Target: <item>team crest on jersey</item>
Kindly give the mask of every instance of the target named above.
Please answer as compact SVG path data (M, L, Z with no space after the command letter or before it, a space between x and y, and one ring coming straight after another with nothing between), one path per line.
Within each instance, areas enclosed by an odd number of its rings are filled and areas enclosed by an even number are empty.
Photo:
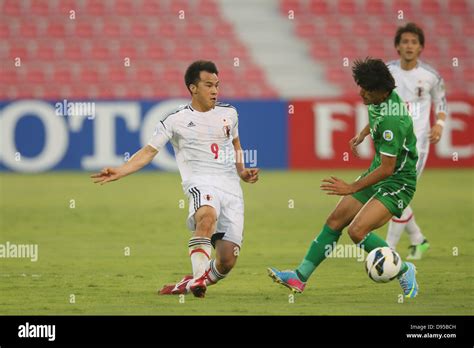
M228 138L230 137L231 131L231 127L229 126L227 121L225 120L227 119L223 119L224 125L223 129L224 135Z
M392 141L393 139L393 132L389 130L385 130L383 133L383 138L387 141Z
M210 201L212 200L212 196L209 194L205 194L207 195L204 195L205 200Z
M417 87L416 89L418 97L421 97L423 94L423 88L421 87Z

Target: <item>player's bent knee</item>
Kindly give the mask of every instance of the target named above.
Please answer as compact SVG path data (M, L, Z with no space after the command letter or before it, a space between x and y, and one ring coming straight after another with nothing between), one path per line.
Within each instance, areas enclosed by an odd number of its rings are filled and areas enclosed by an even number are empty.
M360 225L358 224L351 224L348 229L348 233L352 241L357 244L358 243L363 240L368 231Z
M326 225L335 231L342 231L347 225L347 224L344 219L337 215L340 215L334 212L330 214L326 221Z

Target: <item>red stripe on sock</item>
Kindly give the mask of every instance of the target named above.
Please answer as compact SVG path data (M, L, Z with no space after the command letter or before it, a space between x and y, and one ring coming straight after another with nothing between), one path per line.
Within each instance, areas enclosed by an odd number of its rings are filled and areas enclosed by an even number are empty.
M392 221L398 223L405 223L409 221L413 216L413 214L411 214L408 218L404 220L392 218Z
M195 250L191 251L190 256L195 253L198 252L204 253L209 260L210 258L210 257L208 253L204 250L200 248L196 248L198 249L193 249Z

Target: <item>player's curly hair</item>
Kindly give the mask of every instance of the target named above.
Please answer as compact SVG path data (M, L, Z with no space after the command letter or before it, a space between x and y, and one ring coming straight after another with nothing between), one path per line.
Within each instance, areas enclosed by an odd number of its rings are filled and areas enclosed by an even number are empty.
M424 47L425 43L425 39L423 30L416 24L412 22L410 22L403 26L398 27L397 31L394 38L394 45L395 47L400 44L402 34L405 33L412 33L418 36L418 40L419 40L421 46Z
M187 89L191 92L190 87L188 87L192 84L197 85L200 79L200 71L204 71L218 75L218 71L216 66L214 62L202 60L199 60L192 63L186 70L184 78Z
M390 93L396 87L394 79L385 63L380 59L374 59L367 56L364 60L356 59L352 68L353 77L357 85L368 91L386 91Z

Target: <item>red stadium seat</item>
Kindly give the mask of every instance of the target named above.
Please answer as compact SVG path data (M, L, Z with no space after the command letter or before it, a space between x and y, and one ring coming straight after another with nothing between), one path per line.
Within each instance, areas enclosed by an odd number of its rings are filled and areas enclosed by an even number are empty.
M196 12L200 15L198 16L214 17L218 18L220 16L218 3L217 5L214 0L199 0L194 10Z
M35 21L35 20L31 21L29 20L27 21L23 21L20 25L20 36L24 38L32 38L39 37L39 28L40 24L39 21Z
M81 82L85 84L96 84L103 81L104 80L101 73L98 68L97 66L87 66L87 64L83 66L80 69L79 77ZM107 79L104 81L108 81Z
M157 78L155 70L151 67L138 67L136 71L135 77L134 79L139 82L142 83L149 83L157 81Z
M25 40L21 40L23 41L15 41L11 42L8 53L8 57L14 59L18 57L22 60L28 59L30 56L28 48L26 47Z
M1 72L0 73L0 82L3 86L4 85L16 84L22 81L22 77L20 71L20 69L12 68L8 69L2 68Z
M94 33L94 24L86 21L79 21L75 22L74 23L74 35L75 37L84 38L88 38L93 37Z
M70 16L70 12L72 9L75 13L76 19L77 19L81 12L80 3L78 0L62 0L57 3L57 7L53 9L56 14L64 16L65 15Z
M62 67L59 67L54 69L53 75L52 82L60 84L68 84L73 83L75 82L73 71L73 67L71 66L68 67L66 66Z
M358 3L356 0L338 0L337 5L337 14L340 15L340 14L345 15L353 15L359 13L360 13L358 6L357 7Z
M435 15L441 13L441 8L440 3L436 0L422 0L420 6L420 8L423 14Z
M124 83L130 80L129 67L126 67L122 64L118 64L114 65L109 65L107 68L107 74L106 76L107 82L114 83Z
M57 47L57 43L56 43L49 40L48 41L44 41L38 42L38 47L37 45L36 51L35 58L40 60L47 61L51 61L56 59L60 55L56 53Z
M35 16L46 16L51 12L53 12L52 10L50 11L50 6L52 6L52 2L47 0L35 0L30 3L28 11L29 14Z
M449 0L446 7L447 7L448 15L464 15L469 13L469 8L466 1L464 0Z
M364 6L364 13L365 13L372 16L382 16L390 10L387 7L387 1L381 0L365 0Z
M197 38L202 37L205 35L205 31L204 27L201 23L197 22L193 23L191 23L186 25L185 28L185 35L188 37L193 38Z
M10 26L6 23L0 23L0 39L6 39L12 36L12 31L11 33Z
M295 25L295 30L296 34L302 37L314 38L316 34L316 29L315 25L311 22L302 22L298 21Z
M104 22L103 24L102 33L105 37L110 38L117 38L121 37L122 33L122 23L118 21L118 20L114 18L115 19L110 19Z
M108 40L101 40L99 41L93 41L88 55L87 58L97 60L106 60L111 58L112 54L112 52L108 44Z
M150 23L146 21L142 21L138 22L133 22L131 25L131 36L134 38L146 38L149 36L154 36L151 34L153 34Z
M20 17L20 16L22 12L22 4L20 1L14 0L4 0L2 3L3 5L0 12L6 16L11 17Z
M66 60L76 61L86 57L85 50L86 52L85 41L83 40L66 40L65 42L64 40L64 45L63 58Z
M135 14L135 11L136 1L124 0L114 0L112 3L113 8L111 11L117 15L122 16L129 16Z
M63 23L54 22L50 22L47 27L46 31L46 35L49 37L56 38L63 38L67 36L66 31L66 25Z
M109 15L107 7L107 4L111 2L96 0L85 0L85 2L84 7L83 7L81 12L83 12L85 16L86 15L105 16Z
M43 67L38 67L36 68L27 68L26 75L25 75L27 83L39 84L43 84L46 80L46 72L45 72Z
M323 0L314 0L309 2L309 10L312 15L318 15L316 16L327 15L329 12L329 5L327 1Z
M439 36L443 37L448 36L452 36L454 33L454 28L451 22L438 22L434 24L435 34L437 37Z
M163 15L165 12L163 5L164 7L164 2L154 1L144 1L141 6L141 13L145 14L149 16L156 16Z

